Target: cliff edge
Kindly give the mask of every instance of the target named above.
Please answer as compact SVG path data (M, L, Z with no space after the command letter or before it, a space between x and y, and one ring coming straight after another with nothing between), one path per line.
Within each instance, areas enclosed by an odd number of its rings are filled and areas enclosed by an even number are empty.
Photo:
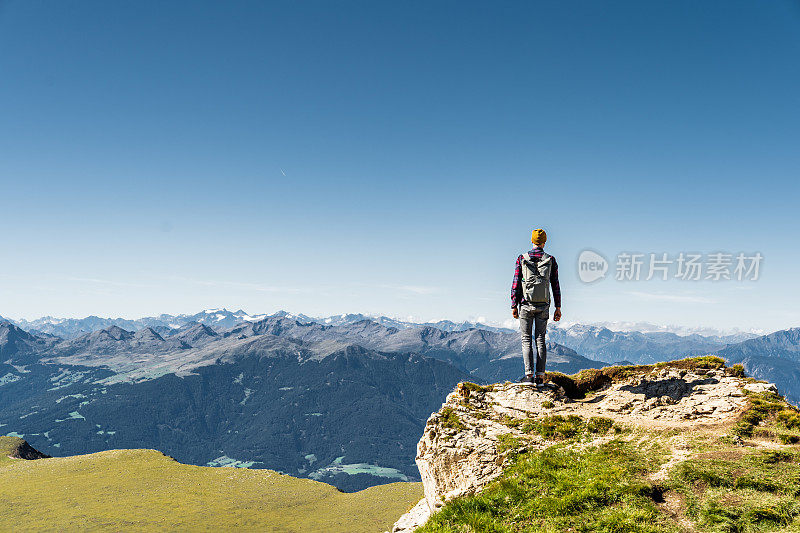
M701 357L651 365L620 366L586 370L572 376L549 374L549 388L538 388L511 383L483 386L460 382L437 413L431 414L418 445L416 457L426 496L394 525L393 532L427 531L538 530L592 530L592 521L625 509L642 515L626 529L624 516L611 519L626 531L683 531L716 530L721 519L731 531L754 524L761 529L791 525L800 512L798 478L800 471L800 413L778 395L774 385L747 378L739 365L726 369L722 358ZM609 486L593 492L598 479L605 479ZM628 494L628 483L635 481L637 488Z

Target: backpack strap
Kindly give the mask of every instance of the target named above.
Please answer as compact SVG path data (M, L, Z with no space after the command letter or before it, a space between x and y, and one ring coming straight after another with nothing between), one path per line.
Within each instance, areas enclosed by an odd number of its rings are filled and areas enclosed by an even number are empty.
M532 259L529 256L527 252L525 252L519 256L520 261L521 265L522 263L526 263L530 265L532 263Z
M543 251L541 256L538 261L535 257L531 257L528 252L523 253L520 257L525 261L534 265L538 272L538 266L539 262L543 262L548 260L553 257Z
M541 277L541 272L540 274L538 263L535 258L530 256L528 251L519 256L522 258L523 262L527 263L529 269L533 271L536 277Z

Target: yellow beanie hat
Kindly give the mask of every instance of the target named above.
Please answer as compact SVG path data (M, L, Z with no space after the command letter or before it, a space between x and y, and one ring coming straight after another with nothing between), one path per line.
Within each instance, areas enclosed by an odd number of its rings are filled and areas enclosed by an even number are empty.
M546 233L543 229L539 228L540 229L533 229L531 239L532 244L539 246L544 245L547 239Z

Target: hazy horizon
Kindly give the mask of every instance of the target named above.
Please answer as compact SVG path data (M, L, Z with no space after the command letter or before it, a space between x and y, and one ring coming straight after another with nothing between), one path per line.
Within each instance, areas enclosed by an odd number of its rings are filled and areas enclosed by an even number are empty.
M483 316L460 319L445 317L424 318L411 315L400 316L400 315L353 312L319 316L310 315L301 311L290 311L283 309L253 313L241 308L229 308L219 307L184 313L159 313L150 315L128 316L102 316L95 314L83 316L59 316L45 315L33 317L16 317L0 314L0 318L18 322L24 321L29 323L48 318L55 320L78 320L94 317L110 320L127 320L132 321L164 315L177 316L192 316L197 314L224 311L235 313L242 311L250 318L264 317L284 313L294 316L303 315L315 320L322 320L334 317L344 317L348 315L362 315L372 319L386 318L403 322L424 324L422 323L452 322L456 324L465 323L481 324L492 327L501 327L513 330L518 328L517 320L510 318L503 321L492 321ZM758 335L765 335L779 330L766 330L759 328L744 329L735 327L725 328L692 324L656 323L645 321L585 321L563 320L559 322L550 321L549 326L568 328L575 325L583 325L604 327L613 331L666 331L684 335L695 333L703 335L720 335L742 333L750 333Z

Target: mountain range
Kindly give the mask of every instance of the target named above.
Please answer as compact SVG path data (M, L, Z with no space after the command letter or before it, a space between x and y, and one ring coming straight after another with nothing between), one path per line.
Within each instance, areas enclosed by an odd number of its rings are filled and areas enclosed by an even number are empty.
M219 328L228 328L247 320L254 321L265 317L267 315L256 315L252 316L241 310L235 311L221 309L208 309L192 315L184 314L175 315L163 314L157 316L135 319L113 318L103 318L96 316L91 316L83 318L59 318L47 316L32 320L19 319L15 320L7 320L32 333L52 335L67 339L77 337L114 326L130 331L135 331L149 327L156 330L165 331L175 329L190 323L200 323Z
M456 322L444 320L422 322L389 317L355 313L318 317L279 311L271 315L263 314L250 314L242 310L230 311L224 308L204 310L194 314L164 314L136 319L90 317L80 318L59 318L47 316L32 320L3 318L28 331L55 335L62 338L71 338L115 325L130 331L151 327L155 329L174 329L189 323L197 322L220 328L228 328L245 321L257 321L270 316L293 318L306 322L315 322L331 325L346 325L365 320L369 320L388 327L403 329L428 326L444 331L461 331L471 329L480 329L492 331L516 331L505 327L470 321ZM724 344L737 343L764 334L737 330L724 331L715 328L659 325L646 322L601 322L589 324L574 324L566 325L551 322L549 328L570 331L591 329L627 333L671 333L678 337L688 337L695 336L708 339L716 343Z
M137 319L130 330L106 318L101 329L75 334L97 322L95 317L66 321L40 319L30 330L7 321L0 324L0 431L23 437L49 455L71 455L115 448L144 447L159 449L183 462L202 465L266 468L329 482L346 491L386 482L419 479L414 460L416 439L426 419L458 382L467 380L482 383L516 380L521 373L518 332L501 328L468 327L468 323L413 324L392 319L378 320L356 314L318 319L283 312L268 316L216 309L189 315ZM778 382L791 400L800 400L800 389L797 329L726 345L726 338L656 332L617 332L596 326L576 325L549 329L548 370L569 373L622 361L643 363L714 352L743 364L754 376Z
M767 335L729 346L719 351L719 355L723 357L731 363L740 363L753 376L774 382L790 401L796 404L800 404L800 327L779 331Z
M738 331L726 332L711 329L664 326L638 322L632 323L582 324L562 325L551 321L548 329L550 341L571 349L585 357L609 363L624 361L644 364L671 359L675 357L703 354L723 349L727 346L758 337L755 333ZM114 326L130 331L150 328L163 336L171 336L174 330L200 323L217 330L229 328L245 322L257 322L266 318L284 318L295 319L303 323L315 323L331 326L347 326L367 321L398 330L430 328L445 332L459 332L473 329L498 333L516 334L515 330L473 322L455 322L444 320L423 323L382 316L369 316L362 314L345 314L319 318L280 311L272 315L258 314L252 315L242 310L235 311L219 308L205 310L195 314L161 315L136 319L88 317L80 319L44 317L29 321L23 319L11 321L25 330L38 335L52 335L65 339L69 339Z
M444 331L461 331L476 328L493 331L509 331L505 328L467 321L458 323L446 320L420 323L381 316L370 316L362 314L344 314L321 318L316 318L301 314L296 314L280 311L271 315L261 314L252 315L242 310L232 311L222 308L204 310L194 314L164 314L136 319L114 318L105 318L94 316L79 318L59 318L47 316L32 320L20 319L14 320L0 317L0 321L7 320L32 333L54 335L65 339L78 337L84 334L114 326L133 331L149 327L161 332L179 328L188 324L197 323L205 324L217 328L229 328L242 322L253 322L261 320L268 316L277 317L293 318L306 322L315 322L337 326L346 325L365 320L370 320L384 326L400 329L415 328L422 326L429 326Z
M9 322L0 323L0 421L3 431L20 436L51 455L90 453L112 448L149 447L159 449L181 461L201 465L226 465L269 468L332 483L344 490L356 490L379 483L418 479L414 461L416 438L429 415L458 382L519 378L521 367L514 333L481 330L445 331L430 327L396 329L367 320L336 326L275 315L258 321L243 321L228 329L193 321L172 329L147 326L132 332L116 325L65 340L46 333L35 335ZM568 373L602 364L581 356L570 349L550 343L551 367Z

